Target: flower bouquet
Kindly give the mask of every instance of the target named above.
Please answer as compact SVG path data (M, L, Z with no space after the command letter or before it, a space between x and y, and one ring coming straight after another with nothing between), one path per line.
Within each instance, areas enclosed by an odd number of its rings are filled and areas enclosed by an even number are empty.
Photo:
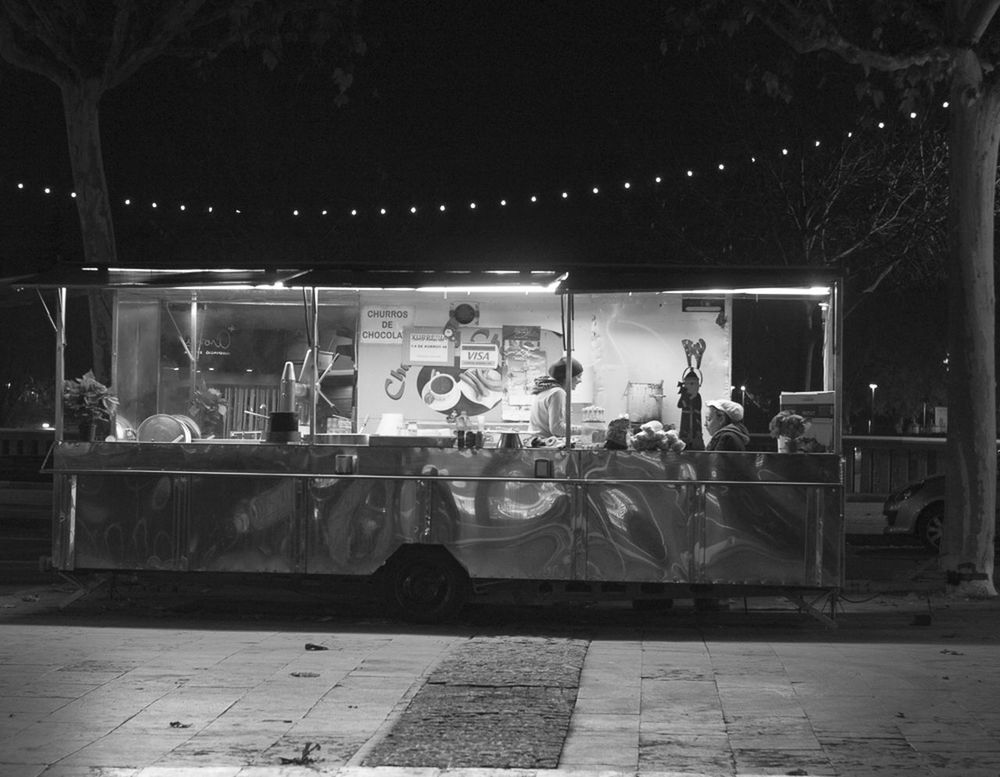
M806 429L806 422L804 417L787 410L782 410L771 419L769 426L770 435L774 438L786 437L794 440L804 436Z
M808 421L802 416L787 410L783 410L773 417L769 425L770 435L778 440L778 452L821 452L826 449L813 437L806 436L809 426Z
M96 379L92 371L88 371L81 378L65 380L63 388L63 401L64 411L79 422L81 439L88 440L103 439L112 433L115 423L115 416L119 402L118 398L113 395L109 388Z

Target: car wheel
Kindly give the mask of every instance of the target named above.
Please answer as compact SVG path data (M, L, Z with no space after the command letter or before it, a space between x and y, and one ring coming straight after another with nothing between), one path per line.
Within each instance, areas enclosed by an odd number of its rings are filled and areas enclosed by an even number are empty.
M469 589L469 579L464 569L445 550L429 549L407 549L390 561L383 578L383 596L393 615L413 622L432 623L444 621L456 615L465 603Z
M943 533L944 503L933 503L924 509L919 518L916 527L916 535L927 549L936 553L940 551Z

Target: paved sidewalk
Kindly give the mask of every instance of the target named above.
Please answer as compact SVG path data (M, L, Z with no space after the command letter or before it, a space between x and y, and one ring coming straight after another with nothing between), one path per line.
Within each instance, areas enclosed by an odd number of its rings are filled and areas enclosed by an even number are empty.
M70 590L53 586L27 591L0 591L0 773L5 777L181 777L188 774L221 777L335 775L339 777L593 775L964 775L1000 775L1000 661L1000 601L882 596L843 602L836 630L768 601L746 614L738 601L729 612L701 613L682 607L663 614L636 613L624 608L474 609L454 627L419 628L337 611L291 609L284 615L179 614L168 606L112 607L96 593L59 611ZM554 731L563 738L556 768L457 768L417 766L404 752L443 754L443 729L479 726L496 739L568 692L573 703L568 725L556 714L537 727L538 751L548 758ZM420 711L420 694L438 682L451 687L453 705L439 692L430 695L437 728L402 725ZM521 727L525 750L533 744L531 727ZM531 665L518 665L516 657L535 650Z

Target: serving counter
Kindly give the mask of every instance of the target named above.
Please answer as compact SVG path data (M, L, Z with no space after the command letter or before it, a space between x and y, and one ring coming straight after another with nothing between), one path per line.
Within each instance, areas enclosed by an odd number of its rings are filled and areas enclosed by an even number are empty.
M828 588L839 584L842 562L841 465L839 456L686 452L681 454L599 450L491 449L460 450L434 447L243 444L62 443L53 453L57 483L57 555L60 568L368 575L381 568L403 545L428 545L446 548L473 580L503 579L579 583L650 583L713 586Z

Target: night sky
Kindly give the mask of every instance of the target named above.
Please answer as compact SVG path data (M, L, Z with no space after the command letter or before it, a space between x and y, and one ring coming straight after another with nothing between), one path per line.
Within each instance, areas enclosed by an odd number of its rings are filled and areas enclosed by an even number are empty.
M726 163L727 181L737 181L750 153L804 152L816 138L832 141L854 126L861 109L852 96L855 77L835 68L824 72L824 89L814 88L825 62L801 69L801 88L789 106L745 93L746 62L777 57L781 48L750 35L694 57L663 53L663 3L652 0L617 3L444 1L440 2L368 2L360 24L369 52L355 61L355 78L344 106L334 104L338 91L328 72L304 67L304 54L293 49L273 73L262 65L259 51L233 50L198 72L173 59L159 60L104 97L101 118L106 170L115 214L120 262L191 261L222 264L262 262L315 263L515 264L576 261L627 263L719 261L714 240L720 215L688 192L685 170L696 169L702 195L710 194L717 164ZM58 90L42 78L0 64L0 258L6 271L79 257L80 243ZM870 354L856 372L863 387L882 357ZM906 296L889 301L906 308Z
M311 261L336 259L316 247L321 239L335 239L351 257L390 252L460 232L498 240L496 255L515 248L504 241L512 231L532 237L551 230L574 251L573 234L597 224L608 232L607 244L620 246L636 222L651 221L641 209L593 211L593 203L577 206L594 185L619 195L624 181L636 181L635 199L685 188L683 171L692 167L706 174L719 163L744 158L747 145L773 150L832 126L818 108L793 110L763 102L758 126L749 126L729 109L733 100L745 100L741 82L726 71L726 58L739 60L751 37L716 52L686 58L663 53L663 3L645 0L623 4L556 2L368 2L359 26L370 48L355 63L355 78L344 107L334 104L338 91L328 72L308 67L303 53L289 48L286 60L272 73L262 65L259 50L234 50L198 72L173 59L158 60L104 98L101 118L107 176L116 213L122 259L159 251L158 260L192 251L191 243L212 245L220 233L237 254L262 242L255 228L268 219L282 232L295 209L311 217L300 244L291 235L288 261L298 252ZM26 180L34 195L20 198L34 214L46 207L49 244L53 224L62 223L61 252L71 258L78 237L64 197L71 185L59 95L54 85L1 64L0 193L7 202L12 182ZM415 204L425 216L445 202L454 214L476 201L484 216L465 224L400 218ZM353 208L370 215L386 206L391 218L337 232L335 218L321 225L316 217L324 208L341 219ZM192 215L212 206L217 214L238 209L258 219L252 227L218 227ZM505 198L522 205L536 193L543 207L492 222L484 207ZM544 212L564 191L572 193L574 207ZM63 195L58 209L37 194L44 185ZM201 259L231 261L221 246ZM628 249L636 254L655 253L657 248L638 243ZM665 176L658 192L647 191L655 175ZM45 241L37 254L52 253Z
M344 107L335 106L336 87L325 73L305 72L294 51L273 74L261 66L259 52L234 51L198 73L173 60L159 60L104 98L102 124L109 181L115 191L170 197L237 198L246 193L279 202L330 198L399 197L489 194L506 189L559 188L575 177L626 176L657 161L643 135L654 136L662 156L683 146L685 129L677 122L691 98L678 91L690 84L684 74L674 74L660 51L660 3L632 3L626 16L613 5L567 2L498 4L473 0L469 2L415 3L370 3L362 24L370 51L356 61L355 81ZM36 76L3 68L3 172L65 181L67 166L58 92Z

